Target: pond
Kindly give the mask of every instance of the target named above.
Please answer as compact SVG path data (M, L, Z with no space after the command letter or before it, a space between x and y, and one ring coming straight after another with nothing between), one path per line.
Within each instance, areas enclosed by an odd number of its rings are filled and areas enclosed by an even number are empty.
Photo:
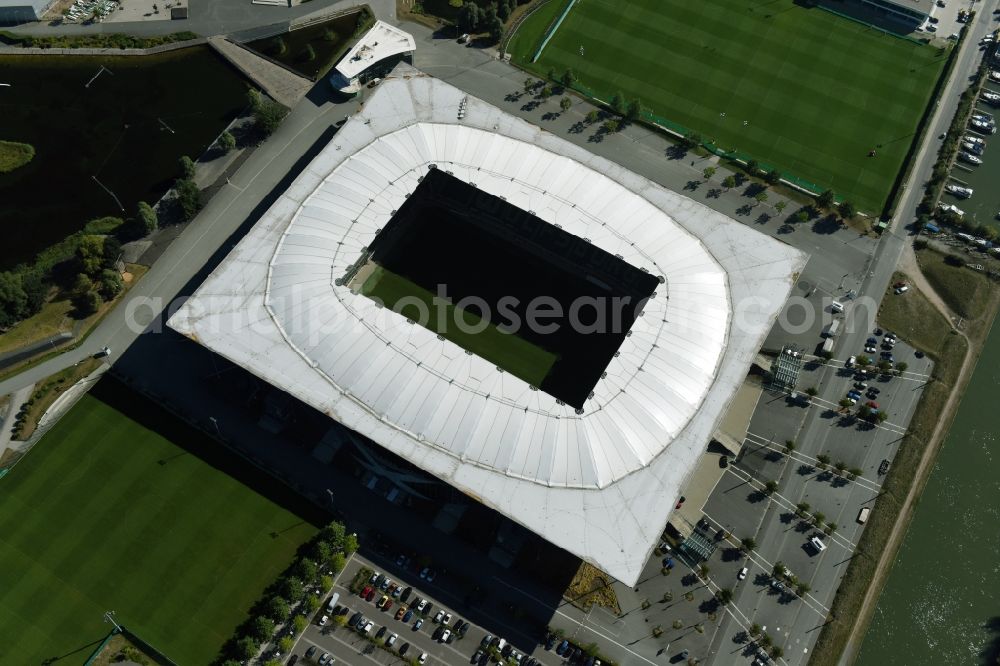
M346 50L346 46L360 26L364 26L371 16L366 11L362 10L278 35L253 41L246 44L250 48L313 80L317 79L329 70Z
M140 199L152 204L165 193L179 173L178 160L181 155L199 156L232 119L246 106L247 82L208 47L193 47L158 55L102 57L76 56L0 56L0 83L10 84L0 88L0 139L33 145L36 154L29 164L0 176L0 226L5 238L0 253L0 271L33 258L40 250L81 229L88 220L104 215L121 215L121 206L131 216Z

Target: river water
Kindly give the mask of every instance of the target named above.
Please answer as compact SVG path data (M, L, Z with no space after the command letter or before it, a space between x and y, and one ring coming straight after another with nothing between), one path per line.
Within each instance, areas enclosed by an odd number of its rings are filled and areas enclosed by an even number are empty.
M994 665L1000 645L1000 410L996 401L1000 395L1000 326L994 326L920 502L867 634L857 663L861 666L913 665L917 664Z

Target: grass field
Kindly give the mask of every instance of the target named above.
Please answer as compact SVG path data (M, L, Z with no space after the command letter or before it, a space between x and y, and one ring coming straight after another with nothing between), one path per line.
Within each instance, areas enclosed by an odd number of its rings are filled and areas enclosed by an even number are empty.
M365 281L361 290L363 295L380 300L386 307L420 323L424 319L417 304L405 304L397 310L397 303L404 298L416 298L427 305L427 312L432 313L424 327L441 335L463 348L498 366L534 386L539 387L557 359L556 355L524 340L515 335L503 332L491 324L476 333L461 330L455 323L460 316L467 328L473 328L482 323L482 318L451 305L446 306L445 330L437 330L438 319L433 304L434 295L410 281L378 266Z
M316 528L218 469L219 462L205 463L197 446L205 446L203 437L172 420L166 429L182 448L97 398L86 396L0 483L0 568L5 583L0 587L0 624L4 629L0 650L1 664L82 663L111 628L101 620L103 612L114 609L118 620L180 664L208 664L266 586L291 562L298 546L315 534ZM156 410L152 423L171 418Z
M654 114L701 134L722 149L748 155L763 164L833 191L869 212L879 213L899 172L933 88L947 60L947 51L894 37L816 8L801 7L792 0L713 0L707 3L681 0L579 0L535 64L529 62L556 10L547 6L527 19L508 46L515 62L542 75L572 68L581 84L606 101L618 90L630 99L639 98ZM548 5L565 6L556 0Z

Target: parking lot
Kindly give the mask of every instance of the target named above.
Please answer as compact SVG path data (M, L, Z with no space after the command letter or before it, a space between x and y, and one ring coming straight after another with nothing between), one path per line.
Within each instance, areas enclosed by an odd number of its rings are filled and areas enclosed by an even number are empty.
M523 636L511 641L469 621L455 609L463 603L448 590L447 575L419 564L411 558L401 555L394 560L388 572L371 560L355 555L337 579L333 592L339 594L339 614L349 626L341 626L334 615L327 612L327 602L304 633L292 652L300 663L318 662L326 653L341 663L406 663L423 655L426 664L470 664L488 636L496 644L502 637L509 648L503 648L512 658L520 655L522 664L558 664L563 661L552 651L546 650L542 635L527 643L534 649L530 655L524 653L526 642ZM373 572L361 595L352 593L348 587L362 568ZM350 626L352 619L357 627L372 623L371 629L363 635ZM374 643L392 642L389 650ZM305 656L310 647L316 648L310 659ZM558 647L558 641L553 641L553 648ZM358 613L365 619L358 622ZM469 627L460 629L467 622Z

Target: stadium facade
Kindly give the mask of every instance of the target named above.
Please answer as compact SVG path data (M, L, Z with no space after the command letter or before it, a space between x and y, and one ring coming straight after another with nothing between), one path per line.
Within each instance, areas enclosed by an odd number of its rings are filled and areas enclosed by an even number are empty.
M635 583L686 481L716 429L805 262L804 254L406 65L399 65L297 178L171 320L168 325L559 546L629 584ZM350 282L377 237L434 168L572 235L576 247L592 246L655 278L656 286L582 405L573 406L360 293ZM489 247L471 247L470 252L491 252Z

